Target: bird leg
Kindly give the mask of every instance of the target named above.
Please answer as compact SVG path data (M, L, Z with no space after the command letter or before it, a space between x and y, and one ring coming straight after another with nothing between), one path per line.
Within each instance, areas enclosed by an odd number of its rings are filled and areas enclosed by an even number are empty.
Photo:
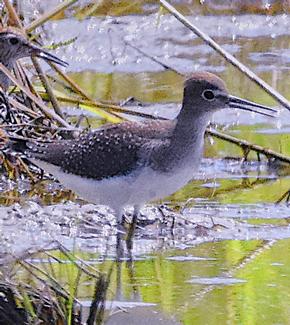
M116 235L116 262L121 262L124 256L123 237L123 233L119 231L118 231Z
M132 220L129 226L129 228L127 234L126 240L126 244L128 251L131 251L133 247L133 240L136 227L138 219L138 218L140 211L140 207L136 205L135 207L134 205L134 210Z
M123 244L124 234L123 215L123 209L115 209L115 212L117 224L116 243L116 262L119 263L121 262L124 256L124 249Z
M126 220L123 209L120 209L116 210L115 208L115 213L117 221L117 229L122 231L123 229L124 231L125 218Z

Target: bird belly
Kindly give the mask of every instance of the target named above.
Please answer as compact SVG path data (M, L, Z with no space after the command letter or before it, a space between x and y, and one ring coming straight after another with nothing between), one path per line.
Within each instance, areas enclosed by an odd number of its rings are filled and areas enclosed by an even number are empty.
M187 184L193 177L195 168L181 168L173 171L169 173L159 173L155 171L150 168L145 168L143 172L139 176L134 183L131 188L131 193L128 205L134 205L139 200L140 204L155 200L161 199L170 195L174 193Z
M169 173L159 173L149 167L143 168L137 172L133 172L131 175L119 176L97 180L83 177L65 172L58 166L35 159L31 159L31 161L47 172L50 173L66 187L73 191L86 201L96 204L106 205L118 211L125 206L137 205L141 205L149 201L160 199L174 193L186 184L192 179L194 169L192 165L190 168L180 168Z
M98 180L64 172L61 167L36 159L30 159L33 163L52 175L62 184L69 189L70 189L80 196L80 198L92 203L97 204L107 205L117 210L126 205L130 196L130 182L132 181L125 176L119 176Z

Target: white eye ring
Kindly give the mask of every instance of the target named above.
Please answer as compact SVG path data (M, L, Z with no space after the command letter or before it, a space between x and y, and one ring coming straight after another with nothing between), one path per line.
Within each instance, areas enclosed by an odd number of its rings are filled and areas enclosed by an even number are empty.
M209 101L213 101L215 99L215 95L213 91L209 89L207 89L202 92L202 96L205 100Z

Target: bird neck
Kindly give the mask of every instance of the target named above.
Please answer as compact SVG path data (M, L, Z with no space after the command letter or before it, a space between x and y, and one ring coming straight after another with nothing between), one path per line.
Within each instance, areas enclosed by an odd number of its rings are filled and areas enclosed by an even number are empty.
M204 136L205 130L210 120L211 116L210 112L203 112L199 110L194 109L190 103L190 107L186 107L184 104L181 111L177 117L176 125L174 129L174 135L172 138L172 145L177 146L181 146L185 145L191 148L195 146L200 143L202 144Z
M184 112L184 105L181 111L175 120L171 135L169 139L169 143L159 151L155 153L153 159L158 162L158 169L164 172L169 172L173 173L180 169L184 169L188 168L193 171L197 168L201 159L203 151L204 135L206 127L210 119L210 114L200 114L200 112L195 113L193 109L189 109Z

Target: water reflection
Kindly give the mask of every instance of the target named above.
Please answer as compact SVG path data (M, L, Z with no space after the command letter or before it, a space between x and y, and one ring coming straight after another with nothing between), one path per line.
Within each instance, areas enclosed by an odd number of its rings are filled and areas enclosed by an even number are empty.
M111 272L109 291L107 297L108 301L106 305L111 311L120 306L122 311L130 308L127 312L132 313L131 308L139 305L146 318L147 307L159 304L154 307L166 317L173 317L184 324L214 324L217 317L220 323L246 323L249 318L255 323L263 321L270 325L278 317L280 323L286 324L290 315L288 309L284 307L285 300L289 299L289 282L288 275L289 255L284 252L289 250L290 244L289 238L281 241L272 240L224 241L207 243L184 249L166 250L153 253L134 260L123 259L93 263L99 255L93 254L86 255L76 251L77 255L94 268L102 272ZM51 265L61 281L66 284L67 273L76 274L73 270L73 264L65 263L56 263ZM81 282L79 288L79 296L85 307L87 299L91 294L92 288L87 285L89 279L85 278ZM168 259L169 256L184 256L178 260ZM51 254L61 258L57 252ZM211 313L208 312L208 306L211 306ZM196 258L182 258L187 256Z

